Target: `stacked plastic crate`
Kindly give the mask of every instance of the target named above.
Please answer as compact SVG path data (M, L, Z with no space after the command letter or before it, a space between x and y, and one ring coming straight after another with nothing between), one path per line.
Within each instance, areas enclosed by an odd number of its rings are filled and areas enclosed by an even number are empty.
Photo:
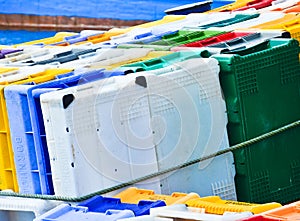
M299 128L294 128L260 142L184 167L179 166L230 147L300 119L300 93L299 39L300 41L299 14L290 11L298 11L297 1L239 1L207 13L182 16L167 16L161 20L126 29L113 29L107 32L85 31L78 33L59 33L54 37L9 47L3 47L0 61L1 83L0 189L29 194L57 195L67 197L77 197L128 182L144 176L177 167L174 171L135 184L135 186L165 194L176 192L195 192L204 198L184 202L190 207L204 207L219 198L205 198L205 196L219 196L224 199L261 203L274 202L287 203L300 199L300 176ZM62 205L36 220L71 220L80 211L78 217L93 216L97 219L112 215L110 220L136 216L134 209L115 214L113 205L98 210L91 204L81 203L77 205ZM20 210L21 201L3 196L0 205L4 217L10 217L8 211L15 211L14 217L23 217L17 211L31 211L30 219L13 218L17 220L29 220L47 210L62 202L54 202L46 209L38 209L38 200L32 202L33 208ZM223 216L207 216L203 215L197 219L225 220ZM153 220L154 214L165 214L170 212L157 209L148 220ZM104 198L99 196L90 200L97 200L97 207ZM188 212L185 205L179 211ZM121 189L107 195L117 194ZM6 208L9 201L11 208ZM54 218L65 216L70 218ZM112 200L116 204L122 203Z

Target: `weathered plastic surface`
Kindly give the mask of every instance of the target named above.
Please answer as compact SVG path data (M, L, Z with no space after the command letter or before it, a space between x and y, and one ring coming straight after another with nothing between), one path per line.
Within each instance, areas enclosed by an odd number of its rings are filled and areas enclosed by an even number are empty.
M229 147L226 131L226 113L225 104L222 98L217 74L219 69L216 61L212 59L202 59L198 60L190 60L174 66L171 70L166 67L149 73L145 72L124 77L115 77L97 84L93 83L71 89L66 89L41 95L41 100L51 164L55 192L59 195L82 195L137 178L178 164L201 154L207 154L216 149L208 147L221 148ZM235 199L233 155L228 153L199 165L195 165L167 175L138 184L140 188L153 189L158 193L162 192L187 191L197 192L201 195L219 195L227 199ZM172 134L178 139L183 136L174 130L180 126L176 112L176 108L172 106L173 102L181 106L190 105L183 95L190 92L197 105L191 107L196 118L200 117L200 121L195 123L194 118L192 127L200 124L204 127L210 127L214 134L209 134L196 130L192 137L186 133L174 154L182 157L177 162L173 161L179 157L166 156L161 145L173 147ZM167 129L166 137L160 143L158 139L163 128L161 122L156 122L156 115L165 118ZM153 93L166 93L172 95L169 99L175 99L170 103L158 100L150 95ZM210 89L198 98L199 86L193 78L197 79ZM185 88L182 92L176 87L177 83L168 86L168 82L179 82ZM194 145L188 150L186 141L192 139ZM184 111L180 109L187 121L191 120ZM185 124L182 131L189 131L189 126ZM198 141L198 131L203 139L196 145ZM72 101L67 103L63 101L68 98ZM152 121L151 130L147 125ZM200 175L206 178L198 180ZM190 180L190 182L182 182L182 180ZM212 122L219 122L214 126ZM160 90L157 85L162 85ZM149 134L149 129L154 132ZM215 139L209 139L210 135ZM181 153L185 149L186 154ZM213 177L212 174L220 174ZM198 179L197 183L192 179ZM166 116L168 112L172 113Z
M35 218L43 214L62 203L63 202L55 201L51 201L36 199L21 198L11 197L5 197L1 196L0 199L0 213L1 221L31 221Z

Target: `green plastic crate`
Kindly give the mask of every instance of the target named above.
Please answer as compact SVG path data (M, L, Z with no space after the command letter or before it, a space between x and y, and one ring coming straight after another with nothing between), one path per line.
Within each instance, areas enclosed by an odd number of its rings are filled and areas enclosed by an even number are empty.
M193 51L186 51L174 52L174 53L144 61L140 62L136 62L131 64L124 65L119 68L122 70L132 70L136 72L141 71L146 71L153 70L161 68L163 68L176 62L178 62L186 60L192 58L207 58L211 55L210 54L207 50L198 50Z
M179 30L178 32L171 34L166 35L161 38L163 39L154 42L148 43L151 45L155 45L174 46L181 45L201 40L215 36L226 33L227 32L222 31L200 30L194 29L192 30L186 29L182 30Z
M228 114L228 132L230 144L233 145L255 137L300 119L300 68L298 55L299 51L298 42L293 39L273 39L244 51L234 52L237 54L220 54L212 56L218 60L221 68L220 80L226 102ZM236 174L235 178L238 200L242 201L262 203L275 201L282 203L290 202L300 198L300 126L257 143L234 151Z

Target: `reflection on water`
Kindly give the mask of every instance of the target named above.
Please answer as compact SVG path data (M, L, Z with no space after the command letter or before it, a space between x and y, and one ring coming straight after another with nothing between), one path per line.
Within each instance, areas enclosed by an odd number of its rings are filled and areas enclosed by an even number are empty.
M0 45L10 45L39 39L53 36L57 32L51 31L34 31L16 30L0 30Z

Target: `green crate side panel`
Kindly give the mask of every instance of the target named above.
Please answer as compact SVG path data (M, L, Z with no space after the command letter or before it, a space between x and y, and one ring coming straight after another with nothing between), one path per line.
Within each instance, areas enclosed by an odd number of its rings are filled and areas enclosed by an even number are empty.
M233 55L222 55L212 56L219 60L221 71L220 78L226 101L229 121L228 127L230 135L230 141L232 145L254 137L296 120L295 116L299 116L300 109L291 108L299 105L299 94L300 70L298 54L298 42L295 40L280 40L276 43L287 42L281 46L274 47L258 52L243 56ZM285 106L278 104L278 99L274 102L269 102L270 104L266 105L266 99L274 99L274 96L279 96L279 99L289 98L290 102L290 110ZM272 119L272 116L280 112L285 111L291 113L286 117L292 119ZM268 125L264 121L269 121L273 123ZM271 113L266 120L266 113ZM273 84L269 84L263 83L269 81ZM290 99L289 94L294 95ZM242 134L238 132L245 130ZM277 40L273 39L272 43ZM276 113L272 114L275 110Z
M298 42L295 40L285 40L278 39L270 41L270 48L257 52L242 56L228 54L213 56L219 60L221 68L220 78L226 101L229 121L228 126L228 134L231 145L247 140L299 119L300 115L300 70L298 52L299 54ZM234 151L236 171L237 174L235 179L236 183L238 199L241 201L248 201L261 203L272 201L277 201L283 203L293 201L296 197L300 198L300 185L299 181L300 173L299 163L300 157L300 127L275 136L254 145Z
M237 175L235 178L236 188L239 201L247 201L261 203L265 203L275 201L285 204L299 199L300 195L300 150L299 148L300 140L299 136L300 132L300 128L295 128L275 137L239 150L234 151L235 159L239 158L235 162ZM293 143L289 144L292 139Z
M236 64L236 80L240 103L240 108L246 121L243 121L244 125L240 125L246 129L246 136L238 139L237 142L241 142L252 138L299 119L300 113L300 108L293 108L300 105L299 91L300 75L300 69L296 44L293 49L292 44L290 48L274 51L271 53L263 55L263 59L256 59L249 62ZM285 99L289 99L289 106L281 105ZM281 115L282 119L278 119L279 113L290 113L285 116ZM274 97L276 101L273 103ZM266 102L268 100L271 102Z

